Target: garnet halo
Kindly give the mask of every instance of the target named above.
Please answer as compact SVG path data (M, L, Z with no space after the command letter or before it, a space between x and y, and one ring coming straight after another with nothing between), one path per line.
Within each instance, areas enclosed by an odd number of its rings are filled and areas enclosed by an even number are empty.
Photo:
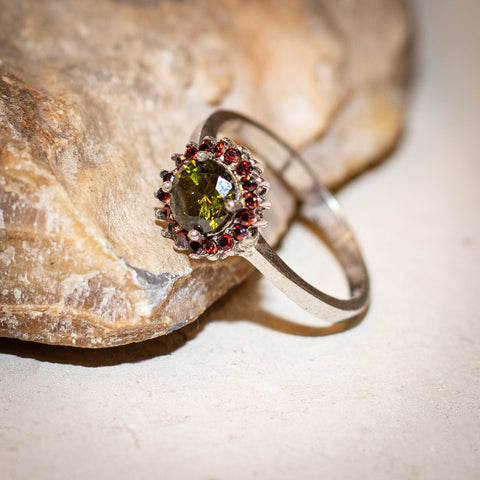
M166 222L163 235L175 241L176 250L189 251L191 257L217 260L246 251L258 240L258 232L257 228L266 224L262 214L268 205L263 199L270 185L261 178L263 170L261 165L245 147L237 145L232 140L225 138L218 140L212 137L204 137L199 145L192 142L186 145L185 153L172 155L172 159L175 163L175 169L161 172L162 184L155 195L164 205L155 211L158 221Z

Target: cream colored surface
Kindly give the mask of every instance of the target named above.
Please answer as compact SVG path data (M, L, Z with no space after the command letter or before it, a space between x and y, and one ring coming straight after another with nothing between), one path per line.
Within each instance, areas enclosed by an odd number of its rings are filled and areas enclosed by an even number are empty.
M372 276L373 302L367 317L356 328L335 336L305 337L284 333L290 330L284 320L302 319L304 315L263 280L252 279L211 311L197 326L156 341L104 351L80 350L42 346L0 339L0 461L2 479L232 479L316 479L320 478L427 479L478 478L480 467L480 212L480 67L478 59L480 4L475 0L456 2L426 0L418 3L418 67L409 128L402 146L387 162L344 188L339 194L366 253ZM313 258L316 246L301 226L294 226L281 251L290 262L299 261L306 275L321 278L321 287L339 289L339 275L330 276L331 266Z

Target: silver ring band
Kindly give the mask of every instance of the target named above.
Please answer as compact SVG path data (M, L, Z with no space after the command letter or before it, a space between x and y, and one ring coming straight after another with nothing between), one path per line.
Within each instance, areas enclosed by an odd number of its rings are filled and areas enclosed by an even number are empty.
M360 317L369 307L369 276L361 252L352 232L346 221L339 203L326 187L321 184L301 156L275 134L262 125L240 114L229 111L216 111L192 134L192 140L197 141L207 136L218 137L219 133L229 135L237 139L260 154L269 167L279 174L301 203L300 215L317 226L323 233L329 245L336 255L343 269L349 284L350 298L346 299L335 298L317 289L305 281L290 268L283 261L260 235L257 243L249 252L241 254L285 294L301 307L330 325Z

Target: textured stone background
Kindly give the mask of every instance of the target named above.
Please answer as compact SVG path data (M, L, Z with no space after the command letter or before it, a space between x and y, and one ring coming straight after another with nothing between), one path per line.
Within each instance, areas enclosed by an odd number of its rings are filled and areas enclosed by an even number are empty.
M189 261L186 255L175 253L154 222L152 193L158 186L158 171L170 165L170 153L181 150L194 127L217 107L237 109L260 120L287 137L295 146L310 146L314 168L331 186L340 184L393 149L402 128L409 30L404 4L398 0L243 2L194 2L86 0L4 1L0 2L0 237L0 335L48 343L83 346L107 346L139 341L168 332L197 318L210 304L252 271L244 259L218 263ZM284 201L285 209L272 217L272 239L284 231L292 211L292 203ZM283 192L273 187L270 201L277 206Z

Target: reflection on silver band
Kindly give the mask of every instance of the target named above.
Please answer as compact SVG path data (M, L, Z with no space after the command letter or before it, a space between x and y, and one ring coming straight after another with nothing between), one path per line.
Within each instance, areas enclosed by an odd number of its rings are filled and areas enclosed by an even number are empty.
M291 189L301 204L300 214L319 228L342 266L349 284L350 298L346 299L335 298L317 289L302 279L290 268L283 261L260 235L257 244L247 253L242 255L283 292L302 308L329 324L333 324L359 317L367 310L369 302L369 277L360 250L339 204L326 187L321 184L301 156L275 134L260 124L240 114L229 111L216 111L192 134L192 140L197 141L206 136L217 137L221 134L233 137L260 154L265 163L280 176Z

